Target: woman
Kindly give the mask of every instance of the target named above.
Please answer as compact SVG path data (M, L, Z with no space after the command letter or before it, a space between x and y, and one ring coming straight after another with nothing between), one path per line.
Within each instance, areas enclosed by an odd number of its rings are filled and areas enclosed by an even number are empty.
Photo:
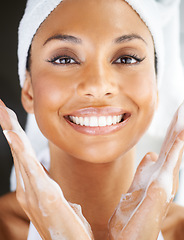
M30 219L43 239L157 239L165 216L177 189L177 180L184 142L183 105L177 112L170 127L160 155L150 153L145 156L134 175L135 163L135 145L146 131L151 122L158 103L158 90L157 85L162 71L161 52L152 27L144 22L132 7L136 8L131 1L96 0L92 1L78 0L58 1L28 2L27 10L20 26L19 65L19 71L22 88L22 102L25 109L28 113L34 113L39 127L49 142L49 147L51 163L48 176L37 161L34 153L24 133L18 124L15 115L1 103L0 112L0 122L11 148L14 157L17 180L17 199L28 217L28 220L18 206L11 208L8 203L16 200L14 195L6 196L1 200L3 212L11 212L8 216L12 221L19 216L22 233L18 234L18 239L25 239L28 223ZM8 232L10 224L2 218L3 234L9 237L11 233L11 239L16 239L17 229ZM33 235L35 230L31 224L28 239L39 239L38 235ZM35 21L31 17L35 9L43 10L44 14L38 15ZM148 3L141 1L145 6L150 4L154 7L154 1ZM148 18L148 12L143 12L144 16ZM12 219L12 211L16 217ZM48 10L49 4L53 5Z

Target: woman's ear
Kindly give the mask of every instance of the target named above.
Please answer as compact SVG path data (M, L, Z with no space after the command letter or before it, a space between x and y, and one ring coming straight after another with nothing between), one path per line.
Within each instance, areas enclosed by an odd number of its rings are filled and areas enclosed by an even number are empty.
M32 87L31 76L30 74L27 70L26 73L26 78L24 84L22 88L21 97L22 104L24 108L27 113L34 113L34 109L33 104L34 106L33 102L34 104L33 91Z

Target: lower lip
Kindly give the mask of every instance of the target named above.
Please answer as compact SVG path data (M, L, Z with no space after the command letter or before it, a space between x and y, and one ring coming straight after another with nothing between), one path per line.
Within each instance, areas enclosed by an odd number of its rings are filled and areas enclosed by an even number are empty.
M130 117L128 118L122 122L120 123L118 123L114 125L107 126L101 127L91 127L78 125L71 122L67 119L65 119L74 129L75 130L81 133L88 135L94 135L92 136L100 135L104 135L113 133L124 127L125 127L128 122L130 118Z

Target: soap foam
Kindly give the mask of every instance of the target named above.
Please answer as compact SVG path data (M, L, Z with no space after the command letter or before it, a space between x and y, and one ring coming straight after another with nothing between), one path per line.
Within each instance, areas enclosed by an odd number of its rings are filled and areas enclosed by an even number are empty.
M128 212L122 212L119 205L117 209L117 216L120 222L126 223L123 228L124 230L127 225L140 206L144 201L146 197L147 191L153 182L157 183L158 188L162 188L165 192L167 196L166 202L169 202L174 197L172 193L173 189L173 175L175 167L176 167L180 152L184 146L184 140L177 138L180 132L184 130L184 102L177 111L176 116L176 121L174 126L167 131L171 135L166 135L166 139L163 146L164 151L161 152L158 158L157 162L152 164L149 160L141 169L142 173L138 180L139 184L138 186L133 186L133 191L144 190L142 199L136 207L132 213ZM125 201L131 197L131 193L127 193L129 194L122 195L121 201ZM116 234L116 228L112 229L112 234ZM167 157L170 157L169 162L165 162ZM173 150L172 148L172 153L169 152L173 146L175 144ZM149 176L151 171L151 177ZM169 126L172 127L172 124Z
M15 113L11 110L5 107L4 107L8 113L11 122L12 128L12 130L5 130L3 131L7 139L11 144L11 139L8 133L9 132L14 132L18 135L22 142L24 146L24 150L25 160L26 162L27 157L31 158L31 161L26 165L29 167L30 173L34 176L37 188L41 191L47 194L49 192L48 187L53 194L52 199L53 200L46 199L44 200L44 204L50 204L55 203L53 202L59 198L60 198L68 210L75 220L82 228L84 230L85 236L87 236L89 240L91 239L89 232L88 232L79 216L76 214L64 197L63 193L61 189L58 184L51 179L45 172L40 163L36 160L36 156L27 136L19 124ZM58 233L58 231L53 229L54 228L49 228L49 231L51 235L51 238L57 240L66 240L66 239L63 234L64 233L60 233L60 228ZM40 200L39 203L39 207L41 212L44 217L48 217L48 215L45 208L43 204ZM20 174L20 181L22 186L25 192L25 188L21 173ZM35 170L35 167L38 169L42 170L43 175L41 177L37 170ZM80 211L82 217L81 207L77 207L78 211Z

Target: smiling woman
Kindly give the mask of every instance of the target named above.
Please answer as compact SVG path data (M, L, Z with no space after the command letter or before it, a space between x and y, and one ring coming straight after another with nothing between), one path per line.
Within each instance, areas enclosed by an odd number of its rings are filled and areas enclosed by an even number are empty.
M80 5L78 2L70 4L70 1L63 1L45 21L38 31L36 37L33 39L31 51L31 65L23 89L23 104L26 110L31 113L34 112L40 129L45 136L53 143L52 147L56 146L61 148L64 155L69 153L78 158L92 162L110 162L123 154L133 146L147 128L152 118L157 102L157 93L156 78L154 64L154 48L151 34L145 25L129 5L121 1L112 5L111 1L105 2L105 10L103 10L103 17L100 13L104 7L103 1L96 6L87 1L79 12ZM119 123L104 127L99 128L97 122L89 123L97 125L92 127L71 123L69 116L80 117L90 117L93 121L98 119L93 117L112 117L117 115L126 114L128 121ZM56 33L63 33L78 41L71 41L71 38L59 39L55 39ZM106 20L110 14L116 15L117 21ZM106 156L101 154L111 148L110 153ZM126 22L127 17L130 17L132 24ZM97 16L91 13L92 5ZM114 133L108 139L106 133ZM140 35L143 37L132 37L132 32L134 35ZM98 28L97 28L93 21L98 21ZM74 25L71 16L76 19ZM83 151L80 150L80 146L83 146ZM66 63L66 58L71 61ZM122 37L122 33L128 37ZM62 21L59 19L62 14ZM79 27L83 24L83 28Z
M65 239L70 240L75 239L91 240L146 239L155 240L162 237L160 231L168 209L176 192L178 175L184 140L184 125L181 120L183 113L183 106L177 111L166 136L158 161L156 153L149 153L144 157L135 174L135 146L149 127L158 105L158 83L161 79L163 68L161 47L162 43L161 36L156 34L154 18L149 13L159 6L156 0L139 0L136 5L134 1L92 0L88 1L84 0L45 0L41 1L29 0L19 30L19 73L22 90L22 103L26 111L30 114L34 114L39 128L48 141L49 149L41 155L44 159L50 158L50 165L48 172L40 165L28 140L26 135L19 125L14 114L1 101L0 106L0 123L11 148L14 159L17 181L17 187L16 196L27 217L16 204L13 213L19 218L24 219L24 231L20 237L17 229L9 232L9 224L2 220L3 229L2 234L7 239L26 239L27 222L31 221L28 239ZM14 195L10 194L0 200L3 212L11 212L4 201L17 203ZM165 182L170 182L170 187L166 186Z

